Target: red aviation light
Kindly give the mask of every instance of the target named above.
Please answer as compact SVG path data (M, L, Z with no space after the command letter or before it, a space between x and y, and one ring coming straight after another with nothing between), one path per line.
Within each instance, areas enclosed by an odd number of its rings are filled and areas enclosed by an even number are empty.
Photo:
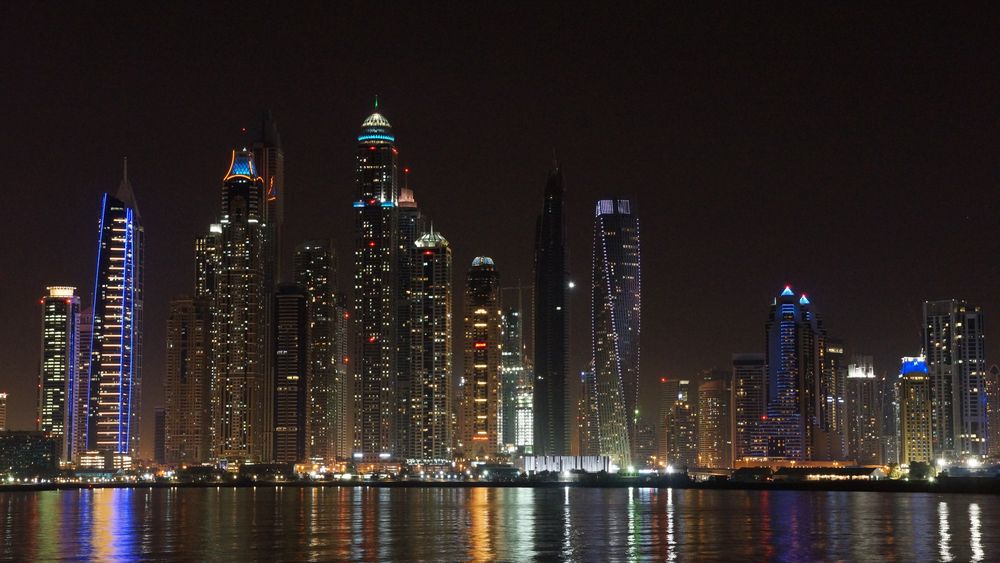
M343 315L344 320L345 319L348 319L350 317L350 313L349 312L345 312Z
M667 378L665 377L661 377L660 380L661 383L665 383L667 382Z
M374 146L370 146L369 149L371 151L375 151L376 149L376 147Z
M373 248L377 245L376 244L374 240L373 240L369 242L369 246Z
M398 150L396 148L392 148L392 151L394 155L398 155Z
M370 343L374 343L376 340L376 336L371 336L368 338L368 342Z
M488 346L486 342L476 342L473 346L477 349L484 349Z
M345 364L349 364L349 358L348 356L344 356L343 359L343 363Z
M433 251L430 250L426 250L422 253L427 256L433 255Z
M761 415L761 420L767 420L767 415Z

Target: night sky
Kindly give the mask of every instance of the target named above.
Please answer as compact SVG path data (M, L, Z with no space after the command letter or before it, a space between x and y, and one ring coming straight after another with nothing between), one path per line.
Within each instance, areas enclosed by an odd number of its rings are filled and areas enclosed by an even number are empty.
M129 5L35 4L29 11L8 2L0 6L0 150L4 219L0 223L0 389L10 392L9 427L33 427L40 335L40 298L46 285L75 284L90 303L101 192L117 190L125 154L147 235L143 412L144 452L152 447L152 411L161 401L168 299L193 289L193 239L219 215L221 181L241 128L255 124L262 109L273 109L286 152L286 257L305 238L333 237L341 260L340 284L350 286L352 263L355 135L376 94L397 135L401 164L412 168L411 186L421 207L454 246L457 319L466 269L475 255L493 256L505 285L531 280L534 227L554 149L566 175L573 280L571 365L576 373L589 362L590 249L594 200L628 196L638 201L643 249L642 377L646 386L662 375L691 375L704 368L729 366L730 353L764 351L763 326L771 300L786 283L806 293L824 316L830 334L845 339L850 353L874 354L878 373L895 371L899 356L919 353L922 300L961 297L986 308L989 360L1000 358L989 320L1000 309L997 222L998 135L997 18L991 14L859 12L843 4L813 12L654 12L623 5L586 13L570 3L556 8L455 3L449 11L381 2L285 7L244 3L214 8L166 5L147 11Z

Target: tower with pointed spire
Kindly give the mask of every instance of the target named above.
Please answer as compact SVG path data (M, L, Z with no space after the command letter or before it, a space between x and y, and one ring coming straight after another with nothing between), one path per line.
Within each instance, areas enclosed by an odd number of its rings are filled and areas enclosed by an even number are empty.
M568 271L567 232L565 214L565 194L563 174L558 162L554 162L546 183L542 211L538 219L534 255L535 264L534 357L535 380L534 391L534 455L566 455L570 453L569 399L567 378L568 374Z
M99 226L98 248L92 309L93 313L90 344L90 380L87 415L87 448L137 457L139 448L139 431L141 392L144 233L134 193L127 175L127 159L123 159L123 176L116 195L104 193Z

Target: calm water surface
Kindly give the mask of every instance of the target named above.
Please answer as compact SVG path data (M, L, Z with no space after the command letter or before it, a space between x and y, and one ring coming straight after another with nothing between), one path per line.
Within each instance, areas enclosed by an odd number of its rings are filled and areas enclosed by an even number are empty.
M0 493L0 558L19 561L62 559L99 560L171 559L188 560L505 560L554 559L592 561L635 560L811 560L1000 561L1000 499L992 496L838 492L665 490L647 489L541 489L513 488L409 489L260 487L207 489L117 489Z

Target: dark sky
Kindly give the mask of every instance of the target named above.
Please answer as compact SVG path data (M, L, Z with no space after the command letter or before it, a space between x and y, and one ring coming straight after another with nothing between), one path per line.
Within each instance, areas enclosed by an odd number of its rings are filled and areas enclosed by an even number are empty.
M341 283L351 280L354 136L376 93L394 129L420 205L454 246L456 293L474 255L492 255L506 283L531 279L533 230L554 148L567 177L572 273L579 284L572 302L574 371L589 361L589 290L592 205L597 198L626 196L638 199L642 228L644 291L642 373L645 381L728 364L732 352L762 351L767 305L786 282L811 296L833 334L846 339L850 352L874 353L879 371L893 371L898 357L919 352L921 301L957 297L1000 311L997 221L998 82L995 14L863 12L842 4L807 12L656 12L624 4L586 13L573 4L550 8L462 3L445 10L380 2L287 7L241 3L213 8L165 5L146 11L130 5L39 3L26 10L9 1L0 6L0 149L4 219L0 223L0 388L11 392L10 427L33 425L40 333L39 298L48 284L76 284L90 302L101 191L116 189L125 154L147 233L143 434L151 436L152 410L162 399L167 301L174 294L192 291L192 242L219 214L220 183L239 130L269 107L276 116L286 151L286 243L332 235L342 258Z

